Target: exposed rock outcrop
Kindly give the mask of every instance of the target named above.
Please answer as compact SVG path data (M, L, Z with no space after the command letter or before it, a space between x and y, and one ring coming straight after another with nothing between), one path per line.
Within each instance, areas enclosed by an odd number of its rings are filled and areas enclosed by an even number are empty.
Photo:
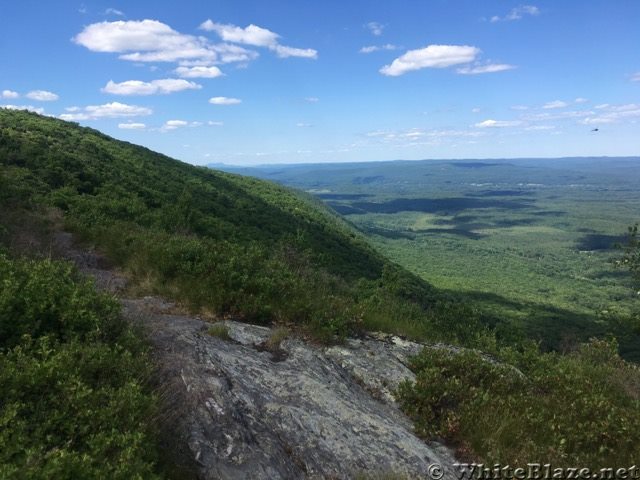
M256 479L353 478L356 474L388 472L405 474L410 478L426 478L430 463L450 464L453 460L442 446L425 444L413 434L411 424L394 406L390 391L399 381L413 376L403 363L405 357L420 348L417 344L391 342L372 339L354 340L341 347L323 348L310 345L299 339L287 337L279 347L287 354L283 361L261 346L271 335L271 329L229 321L225 322L230 339L219 338L208 333L211 324L195 318L161 312L155 298L123 301L128 316L143 319L158 354L163 381L169 383L180 379L184 406L179 422L180 432L200 466L201 477L209 479Z
M153 346L159 369L159 382L167 388L175 431L175 443L187 446L183 449L195 461L200 478L233 480L346 479L361 475L376 478L385 473L405 475L412 479L428 478L429 465L437 462L445 467L445 478L451 478L453 457L445 447L436 443L427 444L414 435L411 423L395 405L392 393L401 380L414 377L406 365L408 357L419 352L422 345L385 335L348 340L344 345L329 347L311 345L294 336L283 339L278 348L266 347L273 332L268 328L230 321L224 321L229 337L210 335L211 324L198 318L174 313L173 305L159 298L146 297L142 299L121 299L127 317L144 325ZM122 290L124 279L110 270L101 268L99 255L74 249L68 235L57 238L67 257L75 261L82 271L95 277L100 287L115 292Z

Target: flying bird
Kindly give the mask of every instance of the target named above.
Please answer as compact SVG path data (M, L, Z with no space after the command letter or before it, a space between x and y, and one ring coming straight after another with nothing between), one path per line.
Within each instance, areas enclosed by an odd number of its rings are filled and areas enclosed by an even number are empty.
M590 131L592 132L598 132L599 130L599 128L595 128Z

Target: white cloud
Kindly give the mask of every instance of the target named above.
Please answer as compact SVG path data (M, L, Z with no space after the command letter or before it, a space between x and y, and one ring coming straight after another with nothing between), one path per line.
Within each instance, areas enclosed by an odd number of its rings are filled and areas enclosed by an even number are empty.
M20 97L19 93L11 90L3 90L0 95L0 98L9 99L15 99Z
M575 110L573 111L562 111L551 113L547 112L530 114L525 115L521 118L528 121L548 121L553 120L576 119L587 117L593 114L595 112L588 110Z
M195 66L191 67L181 66L176 69L175 73L184 78L215 78L224 75L220 69L215 66Z
M251 24L244 28L230 24L224 24L216 23L209 19L200 25L200 29L207 31L212 31L219 35L221 39L227 42L244 44L259 47L265 47L275 52L278 57L282 58L295 57L317 59L317 51L313 49L304 49L284 46L279 43L280 35L267 29Z
M552 101L545 104L542 108L545 109L553 109L564 108L568 106L566 102L558 100L554 101Z
M180 120L170 120L166 122L165 123L161 128L162 131L167 131L174 130L179 128L188 126L190 124L186 121Z
M402 75L410 71L426 68L446 68L451 66L469 63L473 62L478 54L480 53L480 49L470 46L442 45L430 45L425 48L407 51L405 54L395 59L392 63L381 68L380 73L390 76L397 76Z
M113 8L107 8L104 13L107 15L125 16L125 14L121 11L117 9Z
M34 112L40 114L44 114L45 110L41 107L37 107L30 105L0 105L0 109L1 108L12 110L24 110Z
M305 100L306 102L311 103L316 103L320 101L321 100L317 97L306 97Z
M408 145L415 145L418 141L421 144L439 144L449 139L470 138L476 138L485 135L484 132L465 130L456 130L452 129L446 130L426 130L418 128L413 128L405 131L392 131L378 130L366 133L365 136L373 142L378 143Z
M631 81L636 82L640 82L640 72L637 72L631 76Z
M94 23L84 28L72 41L96 52L120 53L120 59L138 62L179 62L187 66L202 66L222 63L247 62L258 57L257 53L236 45L222 44L212 44L206 38L183 34L179 33L164 23L154 20L145 19L141 21L121 21Z
M467 66L459 68L456 71L457 73L467 75L472 75L488 73L492 73L515 69L516 67L512 65L506 64L487 64L485 65Z
M190 122L182 120L170 120L165 122L161 128L159 129L161 132L165 132L175 130L180 128L189 127L199 127L203 125L203 122L194 121Z
M207 31L214 31L225 41L263 47L269 47L278 44L279 35L267 29L251 24L247 27L243 28L230 24L223 24L215 23L209 19L200 25L200 29Z
M476 108L472 108L471 112L474 113L480 113L481 111L481 109L477 107Z
M359 53L368 54L368 53L372 53L378 51L392 51L397 49L399 48L395 45L391 44L384 44L386 45L374 46L368 46L362 47L359 51Z
M501 21L511 21L518 20L522 19L525 15L536 16L540 15L540 11L538 7L531 5L522 5L512 9L508 14L507 13L504 17L496 16L491 17L490 21L493 23Z
M528 106L520 105L516 105L509 107L513 110L519 111L523 111L528 110L529 107Z
M285 46L277 45L271 49L276 52L277 56L280 58L296 57L303 58L317 59L318 55L317 50L313 49L303 49Z
M89 106L74 111L73 113L63 114L59 116L61 119L70 121L91 120L106 118L117 118L124 117L145 116L154 113L150 108L124 104L117 102L111 103L94 106Z
M146 124L142 123L138 123L130 122L128 123L122 123L118 124L118 128L122 129L135 130L142 130L146 129Z
M59 99L59 96L54 93L48 91L42 90L34 90L26 94L26 97L33 100L42 101L55 101Z
M296 127L303 128L308 128L313 126L312 124L300 122L296 124Z
M640 117L640 104L607 105L606 104L601 106L597 115L592 115L585 118L580 122L586 125L616 123L631 119L634 120Z
M489 119L485 120L485 121L474 124L474 127L479 128L500 128L513 127L521 125L523 123L520 121L504 121Z
M224 122L218 121L209 121L208 120L207 125L212 126L223 126L224 124Z
M131 80L119 83L116 83L110 80L101 92L118 95L142 95L167 94L190 89L200 89L202 86L193 82L181 79L161 79L149 82L145 82L137 80Z
M614 119L609 116L601 116L597 117L588 117L579 122L585 125L596 125L614 123L615 121Z
M530 131L544 131L553 130L557 127L550 125L533 125L535 126L530 126L525 128L525 130Z
M574 99L574 103L579 104L587 103L589 100L586 98L580 97L578 97Z
M373 35L378 36L382 35L384 30L385 26L377 22L370 22L366 24L366 26Z
M221 96L217 97L213 97L209 99L209 103L216 105L234 105L239 104L243 101L241 99L227 97Z

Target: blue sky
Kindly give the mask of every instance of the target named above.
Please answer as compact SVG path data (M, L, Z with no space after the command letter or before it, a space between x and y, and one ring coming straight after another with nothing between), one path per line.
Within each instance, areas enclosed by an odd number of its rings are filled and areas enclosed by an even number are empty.
M64 1L6 0L0 9L0 105L32 109L90 126L118 138L137 143L193 164L215 163L250 164L445 158L485 158L640 155L640 2L635 0L493 1L418 0L414 1L191 1Z

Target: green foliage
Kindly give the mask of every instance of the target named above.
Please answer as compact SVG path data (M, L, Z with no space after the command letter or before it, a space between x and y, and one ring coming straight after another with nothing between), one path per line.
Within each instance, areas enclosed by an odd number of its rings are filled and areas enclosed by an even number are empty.
M499 361L495 361L476 351L453 352L445 350L426 349L412 361L411 367L417 374L416 383L404 382L397 393L402 407L414 420L419 433L428 438L439 436L454 442L469 455L488 464L498 463L523 466L528 462L551 463L555 466L583 466L595 468L634 463L640 454L640 368L619 358L615 341L594 340L569 355L541 354L532 346L522 350L502 349L497 352Z
M86 338L90 340L101 340L109 335L118 334L123 327L119 315L118 303L103 294L99 294L88 281L77 281L72 274L72 266L63 262L27 260L13 261L0 254L0 278L2 282L0 293L0 348L10 348L18 344L25 334L37 338L45 335L64 341L74 338Z
M268 350L273 351L277 351L281 349L281 345L283 341L287 339L291 334L289 329L281 326L274 329L269 336L265 342L265 346Z
M83 478L155 478L156 448L151 418L155 411L155 401L146 384L151 368L145 347L121 318L115 301L95 291L89 283L77 281L70 266L62 262L15 260L0 254L0 329L0 477L10 479Z
M640 239L638 235L638 224L635 225L628 228L628 235L627 242L621 247L623 250L623 255L619 258L615 260L615 265L619 268L623 268L630 271L636 283L640 285Z
M208 328L208 334L217 338L224 340L230 340L231 338L229 332L229 327L223 324L215 324Z
M624 358L640 361L640 336L634 322L621 322L621 318L637 316L637 296L627 275L612 268L613 245L624 240L621 234L640 209L640 158L523 159L491 162L423 161L366 162L356 164L337 164L253 167L236 170L313 192L361 230L378 250L393 261L440 289L446 289L452 301L473 307L506 344L524 336L539 342L544 350L568 351L592 337L605 337L608 333L618 337ZM423 329L419 324L405 322L410 331ZM386 322L386 315L377 322Z
M57 207L64 213L65 226L86 242L95 246L129 274L138 292L154 292L178 300L196 310L203 309L260 323L280 322L297 325L321 341L332 342L362 328L378 328L415 337L426 335L458 339L457 333L469 334L469 330L455 327L461 314L475 322L477 316L455 306L457 301L440 295L422 280L382 258L351 226L308 196L271 183L188 165L139 147L111 139L93 130L26 112L0 110L0 171L14 190L3 201L15 208L30 209L42 206ZM20 288L18 279L12 289ZM12 332L16 339L22 332Z

